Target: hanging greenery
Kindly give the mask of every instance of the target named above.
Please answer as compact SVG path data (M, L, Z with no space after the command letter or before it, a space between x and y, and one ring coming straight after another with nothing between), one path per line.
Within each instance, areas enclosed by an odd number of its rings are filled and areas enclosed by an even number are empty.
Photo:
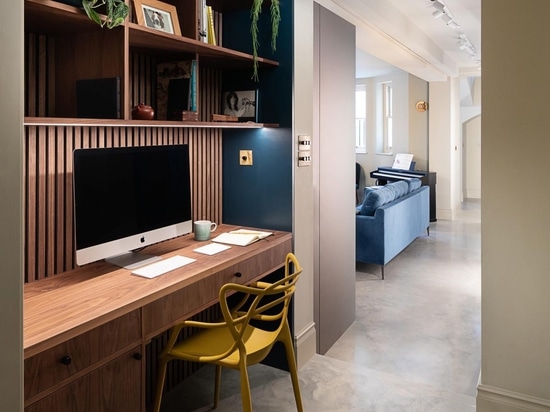
M110 29L120 25L124 22L129 13L129 8L124 0L82 0L82 4L84 9L91 20L103 27L105 26ZM95 10L97 8L106 4L106 19L102 20L99 15Z
M254 0L251 11L251 29L253 56L253 80L257 81L259 80L258 71L258 50L259 46L258 33L259 32L258 25L259 18L262 10L262 5L264 0ZM279 25L281 20L280 9L280 4L279 0L271 0L270 12L271 14L271 45L272 51L276 51L276 44L278 35Z

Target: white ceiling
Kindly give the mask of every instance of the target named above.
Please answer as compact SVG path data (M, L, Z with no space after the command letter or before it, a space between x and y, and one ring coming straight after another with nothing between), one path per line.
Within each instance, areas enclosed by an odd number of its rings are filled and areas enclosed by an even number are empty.
M432 0L319 0L320 4L330 9L355 25L357 29L357 77L369 77L397 67L428 81L446 80L447 76L472 75L480 75L481 63L481 0L438 0L445 4L460 27L454 30L447 26L441 18L437 19L431 14L435 11ZM465 34L477 51L473 59L468 52L460 50L459 34Z

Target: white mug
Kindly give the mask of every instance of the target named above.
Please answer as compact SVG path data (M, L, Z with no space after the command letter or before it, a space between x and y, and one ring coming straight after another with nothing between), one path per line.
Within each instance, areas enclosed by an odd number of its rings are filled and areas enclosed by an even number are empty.
M204 241L210 239L210 234L216 230L217 224L208 220L199 220L194 222L194 236L195 240Z

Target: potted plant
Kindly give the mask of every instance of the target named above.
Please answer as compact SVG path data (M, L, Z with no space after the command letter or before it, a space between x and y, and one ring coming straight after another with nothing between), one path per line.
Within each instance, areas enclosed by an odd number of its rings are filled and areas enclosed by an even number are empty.
M253 74L252 78L256 81L258 81L258 49L259 45L258 34L259 30L258 25L259 18L261 13L264 0L254 0L251 10L251 27L250 29L252 38L253 60ZM276 45L278 34L279 24L281 19L280 10L280 4L279 0L271 0L270 10L271 16L271 45L272 51L276 51Z
M82 5L88 16L91 20L103 27L105 26L110 29L120 25L124 22L129 13L129 6L122 0L82 0ZM95 9L102 6L106 6L106 17L103 21Z

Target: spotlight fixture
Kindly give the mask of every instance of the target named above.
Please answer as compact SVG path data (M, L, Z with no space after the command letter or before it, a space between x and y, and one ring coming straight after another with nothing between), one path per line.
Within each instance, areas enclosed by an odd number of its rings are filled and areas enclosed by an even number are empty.
M450 28L454 30L458 30L460 28L460 24L456 21L453 15L446 4L445 5L444 0L431 0L432 6L436 9L432 12L432 16L437 19L439 18ZM459 49L468 53L472 59L476 59L477 51L465 34L461 34L458 36L459 40Z
M437 0L432 0L432 5L435 9L440 11L444 13L444 10L446 6L444 4Z

